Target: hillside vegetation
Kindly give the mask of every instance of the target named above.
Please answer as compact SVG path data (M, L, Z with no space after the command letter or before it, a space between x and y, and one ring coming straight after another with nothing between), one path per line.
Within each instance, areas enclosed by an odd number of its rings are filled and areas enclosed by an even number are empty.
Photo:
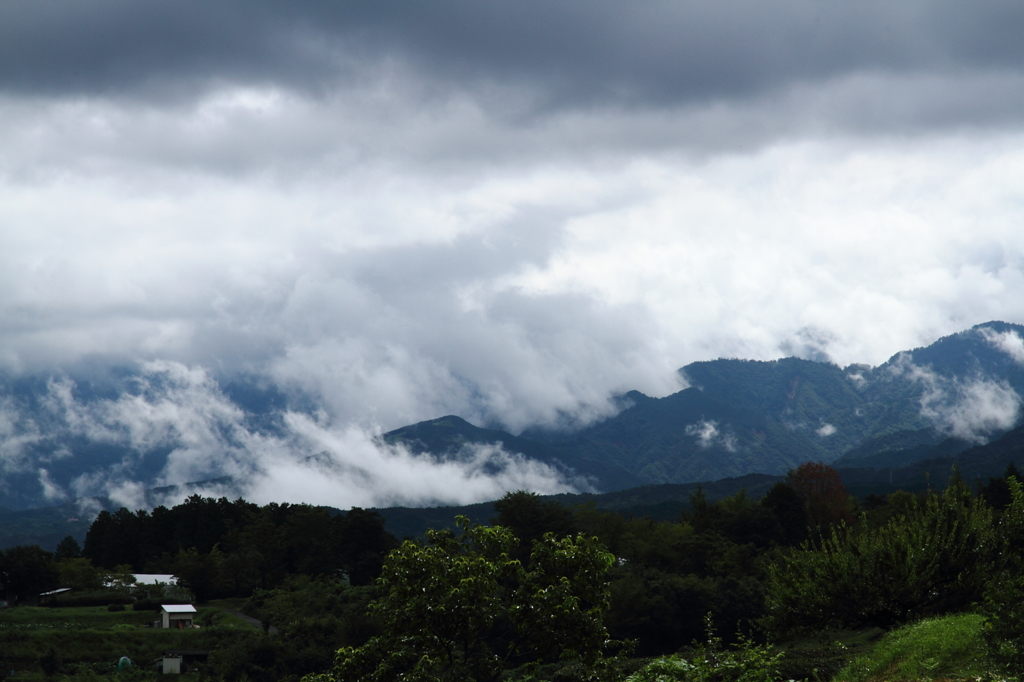
M161 647L193 645L213 651L202 670L227 682L289 680L317 674L317 680L512 679L556 680L693 679L710 680L829 679L859 655L858 679L898 679L881 674L913 648L926 652L894 669L898 676L933 666L949 677L985 669L1005 676L1024 669L1024 578L1024 496L1013 469L972 491L954 471L949 488L856 500L845 489L837 471L821 463L805 463L756 499L741 491L712 502L700 487L692 491L688 510L675 519L661 521L603 510L591 504L569 506L525 492L512 493L493 503L488 526L461 520L456 528L399 543L383 532L383 518L360 510L334 516L324 509L194 498L174 509L107 514L92 524L83 557L69 538L55 556L34 548L7 549L1 558L6 587L18 594L78 581L76 590L57 599L58 605L93 603L94 607L44 609L19 607L0 612L0 646L16 671L42 672L41 652L59 654L61 674L80 675L108 666L118 645L141 659L158 657ZM130 588L129 570L138 568L179 574L184 586L202 599L225 598L266 626L252 628L215 609L202 610L205 629L164 635L147 628L161 599L172 598L165 588ZM922 644L949 636L957 640L936 654ZM95 583L102 574L122 585L118 593ZM865 637L885 630L898 632L872 646Z

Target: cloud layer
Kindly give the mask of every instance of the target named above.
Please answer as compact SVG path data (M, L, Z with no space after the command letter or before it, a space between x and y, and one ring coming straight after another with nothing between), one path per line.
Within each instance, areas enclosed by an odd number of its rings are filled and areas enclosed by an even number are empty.
M291 501L344 507L446 504L461 504L500 497L506 490L527 489L547 493L588 489L586 480L572 480L548 466L492 446L468 447L444 461L413 454L401 446L385 445L372 434L355 427L332 427L319 416L286 411L271 429L255 427L237 405L230 401L204 370L170 362L152 362L131 378L129 390L114 398L82 399L71 380L51 381L43 399L44 409L28 419L10 404L5 411L5 449L2 453L4 476L46 463L23 460L25 447L44 438L33 421L46 420L45 438L52 443L87 443L93 448L113 445L122 457L101 467L89 467L86 461L64 470L64 480L58 480L47 467L38 468L38 480L47 501L104 496L133 509L147 506L147 502L177 503L189 493L189 487L174 489L153 500L145 489L212 480L202 488L205 494L241 495L258 503ZM56 458L74 456L66 447Z
M633 389L663 396L681 387L676 367L721 356L767 359L782 355L878 365L892 354L990 319L1024 321L1024 235L1018 178L1024 176L1024 46L1016 33L1024 13L1016 3L915 2L842 6L799 1L649 2L624 14L619 4L434 2L391 5L212 1L10 0L0 5L0 368L11 377L98 364L163 363L208 377L258 375L323 408L322 421L288 426L309 445L315 425L336 438L354 438L449 413L505 429L584 423L614 412L614 394ZM144 430L112 412L80 416L146 440L170 433L155 403ZM0 420L0 455L14 462L33 432ZM960 401L1006 405L992 387L960 387ZM226 450L224 467L250 466ZM393 469L415 466L395 455Z

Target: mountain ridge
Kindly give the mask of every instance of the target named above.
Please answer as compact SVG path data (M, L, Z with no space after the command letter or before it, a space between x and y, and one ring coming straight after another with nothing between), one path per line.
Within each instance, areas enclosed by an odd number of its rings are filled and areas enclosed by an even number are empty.
M779 475L805 461L837 462L846 455L846 466L907 464L937 454L931 449L943 443L941 454L949 457L977 443L999 435L1020 422L1020 394L1024 389L1024 364L992 340L1002 334L1020 340L1024 326L992 321L943 338L928 346L900 352L878 367L850 365L843 369L835 364L792 358L765 361L726 359L691 363L680 370L691 386L660 399L632 391L619 398L627 405L618 414L567 435L522 437L495 430L491 441L480 431L474 443L500 445L523 454L543 450L541 461L556 462L586 473L600 467L599 490L624 489L637 480L646 483L681 483L740 476L755 473ZM384 434L387 442L405 442L404 435L414 430L420 443L432 444L421 451L441 457L455 456L456 444L426 421ZM975 413L987 393L1007 400L1015 419L1000 421ZM898 450L900 461L890 460Z

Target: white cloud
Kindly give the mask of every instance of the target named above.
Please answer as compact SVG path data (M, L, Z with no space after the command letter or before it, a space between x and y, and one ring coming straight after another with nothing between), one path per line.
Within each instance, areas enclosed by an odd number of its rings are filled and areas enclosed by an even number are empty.
M685 429L686 434L696 438L699 446L705 449L717 445L731 452L735 452L737 443L735 437L725 429L720 429L717 420L702 420L699 422L688 425Z
M816 429L816 433L819 437L824 438L833 435L838 431L834 425L825 422L822 426Z
M58 485L53 482L50 478L48 470L41 467L38 471L38 479L43 491L43 498L48 502L52 503L66 499L67 495L65 491Z
M0 399L0 474L34 469L35 463L26 449L44 439L37 424L33 421L24 417L10 398Z
M1024 364L1024 340L1014 331L996 332L990 328L986 327L981 327L979 331L985 339L988 342L994 347L1006 353L1011 359L1020 364Z
M920 400L922 416L930 420L941 430L951 436L978 443L985 442L993 433L1010 429L1017 424L1024 401L1006 381L977 378L964 380L944 377L925 367L914 365L904 353L893 367L893 371L904 375L920 384L923 390Z
M66 434L99 437L129 448L124 460L104 468L93 468L77 476L64 491L43 469L38 476L47 500L61 499L72 493L77 497L105 496L132 509L146 505L146 487L178 485L226 476L235 478L230 484L204 486L205 494L240 494L255 502L303 502L341 507L472 503L496 498L510 490L524 489L544 493L590 489L587 480L570 478L549 466L491 446L469 447L444 462L412 454L403 447L381 444L376 433L352 426L337 428L300 413L284 413L280 432L262 433L245 426L245 414L225 397L204 370L168 361L144 364L134 392L114 399L76 400L70 381L50 382L51 410L60 410ZM170 450L161 469L153 481L140 477L140 460L160 448ZM168 494L163 503L177 503L192 491L189 487Z

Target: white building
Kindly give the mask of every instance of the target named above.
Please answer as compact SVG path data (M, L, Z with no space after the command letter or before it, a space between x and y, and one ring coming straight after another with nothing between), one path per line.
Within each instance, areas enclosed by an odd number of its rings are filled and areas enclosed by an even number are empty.
M145 574L139 573L137 574L132 574L135 579L135 585L166 585L177 586L177 577L172 574Z
M177 629L191 628L193 624L193 619L197 611L193 605L188 604L186 605L161 605L161 627L166 628L179 628Z

